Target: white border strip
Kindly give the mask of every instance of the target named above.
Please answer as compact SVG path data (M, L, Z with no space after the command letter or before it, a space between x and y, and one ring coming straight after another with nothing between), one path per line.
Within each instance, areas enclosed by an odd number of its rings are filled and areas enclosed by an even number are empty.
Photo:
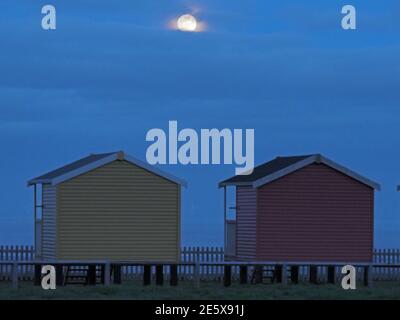
M140 167L149 171L166 179L174 182L181 185L186 188L187 187L187 183L186 181L176 177L159 169L154 166L133 157L125 154L124 156L124 160L125 160Z
M344 174L349 176L379 191L381 190L381 186L377 183L360 175L353 171L323 156L320 156L320 161L328 166L329 166L343 173Z
M266 176L255 181L254 182L252 187L257 188L265 184L269 183L282 177L286 175L302 168L315 162L316 160L316 156L311 156L307 158L295 163L294 164L287 167L272 174Z
M106 164L110 163L118 158L118 153L117 153L110 155L84 166L57 177L53 178L51 184L54 186L59 184L65 181L88 172Z

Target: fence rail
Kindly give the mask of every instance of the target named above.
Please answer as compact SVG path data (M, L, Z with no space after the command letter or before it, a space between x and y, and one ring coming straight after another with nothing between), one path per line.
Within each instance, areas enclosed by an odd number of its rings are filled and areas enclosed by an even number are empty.
M201 263L210 262L224 262L224 252L222 247L183 247L181 250L181 260L183 263L188 262L197 262ZM34 250L33 246L0 246L0 261L27 261L34 260ZM400 264L400 249L374 249L374 263L381 264ZM373 276L374 280L400 280L400 268L388 267L382 268L375 268ZM201 266L199 271L201 279L214 280L220 280L223 276L223 266ZM124 279L136 279L142 276L143 268L139 266L125 266L122 270ZM20 280L33 280L34 269L32 265L20 265L18 272L18 276ZM192 279L194 275L194 270L193 266L178 266L178 274L180 279ZM0 280L7 280L11 278L11 266L5 265L0 265ZM300 279L307 280L308 275L308 267L300 267ZM327 274L326 268L320 267L318 275L321 281L326 280ZM239 267L232 267L232 276L234 279L239 277ZM168 270L166 267L166 276L168 279ZM338 270L337 275L340 275L340 270Z

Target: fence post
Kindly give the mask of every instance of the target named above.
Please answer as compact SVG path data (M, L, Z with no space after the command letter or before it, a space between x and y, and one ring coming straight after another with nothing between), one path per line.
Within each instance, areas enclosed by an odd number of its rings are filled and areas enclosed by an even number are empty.
M17 289L18 287L18 264L19 263L15 262L12 265L12 287L13 289Z
M373 284L373 276L372 278L373 272L373 266L371 265L364 267L364 285L370 288L372 288Z
M194 280L195 288L198 289L200 285L200 267L199 262L196 262L194 266Z

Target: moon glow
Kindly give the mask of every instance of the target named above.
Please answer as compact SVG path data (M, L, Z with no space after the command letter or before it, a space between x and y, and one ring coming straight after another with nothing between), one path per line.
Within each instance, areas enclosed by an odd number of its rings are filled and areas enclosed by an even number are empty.
M188 32L192 32L196 31L197 26L197 22L194 16L193 16L189 14L185 14L185 15L180 16L177 21L177 28L181 31Z

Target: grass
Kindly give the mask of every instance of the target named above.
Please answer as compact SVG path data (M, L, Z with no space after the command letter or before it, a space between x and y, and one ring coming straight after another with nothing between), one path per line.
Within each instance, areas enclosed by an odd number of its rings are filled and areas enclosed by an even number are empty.
M304 283L296 285L290 285L284 286L279 284L241 285L234 283L230 288L224 288L220 282L201 282L198 289L194 288L193 282L187 281L181 281L177 287L171 287L167 284L160 286L153 285L145 287L139 282L128 281L120 285L113 285L107 288L100 285L95 286L69 285L65 287L59 287L55 290L44 290L40 287L33 286L32 282L21 282L19 289L12 289L9 282L0 282L0 299L106 299L159 299L163 300L176 299L186 300L191 299L243 299L247 300L270 299L400 299L400 282L375 282L373 288L367 288L361 285L355 290L343 290L339 284L333 285L324 284L314 285Z

